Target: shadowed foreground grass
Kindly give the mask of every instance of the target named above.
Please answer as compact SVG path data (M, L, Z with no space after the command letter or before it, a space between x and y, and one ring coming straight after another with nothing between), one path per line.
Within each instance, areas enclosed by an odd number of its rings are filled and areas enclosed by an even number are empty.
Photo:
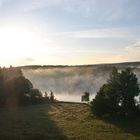
M53 104L48 104L29 106L11 109L0 109L0 139L28 139L39 140L37 139L44 140L42 139L49 140L62 140L69 139L78 140L76 139L83 140L136 140L140 140L140 118L134 119L132 122L132 119L128 121L129 120L123 120L115 118L115 121L106 121L96 118L91 112L89 106L85 104L69 103L57 103Z

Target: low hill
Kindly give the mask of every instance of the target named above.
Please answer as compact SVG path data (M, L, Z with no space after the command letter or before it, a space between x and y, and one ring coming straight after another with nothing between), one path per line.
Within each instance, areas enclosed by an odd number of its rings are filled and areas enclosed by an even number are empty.
M11 109L5 109L7 108L0 109L0 139L28 139L39 140L37 139L46 140L71 140L69 139L76 140L113 140L140 140L140 118L130 119L129 120L116 118L110 120L100 119L94 116L90 110L90 106L86 104L70 103L56 103L54 104L46 104L30 106Z
M17 68L26 69L36 69L43 68L41 69L45 68L43 69L50 68L59 68L74 67L94 67L92 66L96 67L94 66L101 67L107 66L110 67L124 67L122 68L127 67L134 67L135 68L140 67L140 62L138 61L136 62L129 62L115 63L111 63L97 64L82 65L30 65L20 66Z

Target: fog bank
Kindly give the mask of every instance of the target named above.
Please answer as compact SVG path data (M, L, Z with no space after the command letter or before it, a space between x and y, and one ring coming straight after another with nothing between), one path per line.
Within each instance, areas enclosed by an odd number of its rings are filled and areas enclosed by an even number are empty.
M112 67L100 66L92 66L88 67L85 66L81 67L57 67L47 68L27 69L22 69L24 76L28 78L33 83L34 87L40 89L42 92L43 94L46 90L48 94L52 91L54 92L56 99L64 101L80 101L81 99L81 95L86 91L90 92L91 97L89 98L91 99L95 96L100 87L105 83L108 77L110 72L112 69ZM140 83L140 69L138 68L133 68L133 70L136 74L138 78L138 79Z

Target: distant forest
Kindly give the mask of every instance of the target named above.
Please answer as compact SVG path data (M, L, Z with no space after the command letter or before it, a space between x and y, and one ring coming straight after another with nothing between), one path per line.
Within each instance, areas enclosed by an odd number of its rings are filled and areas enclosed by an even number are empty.
M135 68L140 67L140 62L139 61L137 62L127 62L117 63L113 63L105 64L107 63L103 64L94 64L80 65L34 65L20 66L16 68L20 68L23 69L21 68L26 69L34 69L43 68L41 69L46 68L59 68L74 67L90 67L94 66L101 67L112 67L123 68L121 67L129 68L127 67L132 68L132 67Z

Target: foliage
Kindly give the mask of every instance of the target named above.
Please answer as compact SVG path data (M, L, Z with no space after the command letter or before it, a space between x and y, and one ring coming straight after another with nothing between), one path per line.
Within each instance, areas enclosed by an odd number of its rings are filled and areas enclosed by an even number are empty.
M54 102L55 98L54 100L54 95L52 91L51 90L50 97L50 101L53 102Z
M82 101L87 101L88 103L89 99L89 94L90 96L89 92L84 92L84 95L82 95L81 100Z
M92 102L93 110L99 115L100 115L108 113L117 113L127 115L133 112L135 112L136 108L137 108L135 102L134 97L139 95L140 90L136 75L129 69L122 70L121 72L117 72L119 71L115 68L114 68L111 73L109 78L107 81L107 83L102 86L96 96L95 99L94 98Z
M0 107L2 106L6 106L10 107L15 106L26 104L31 104L43 102L42 95L42 94L38 89L34 89L32 84L28 79L23 76L21 70L17 68L9 67L11 68L0 68Z

